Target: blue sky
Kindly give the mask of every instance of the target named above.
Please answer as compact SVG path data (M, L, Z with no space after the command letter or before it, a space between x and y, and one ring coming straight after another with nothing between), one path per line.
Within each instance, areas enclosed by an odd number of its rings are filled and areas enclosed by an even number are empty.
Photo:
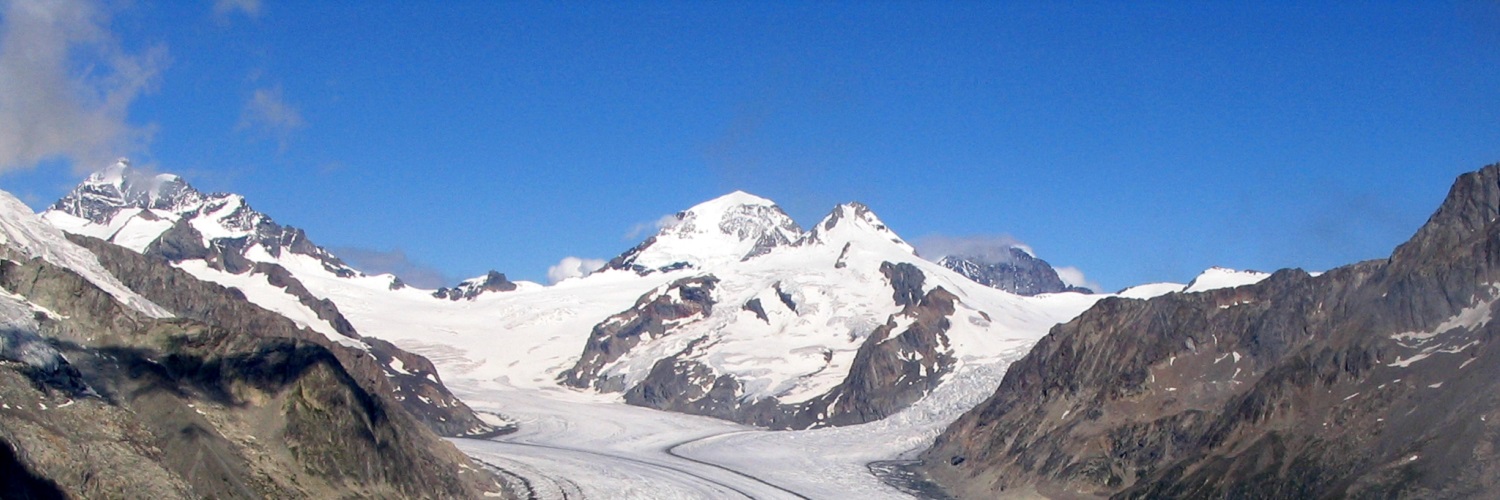
M41 209L110 157L129 156L137 165L182 174L202 190L238 192L282 223L303 227L318 243L355 252L394 252L453 280L497 269L514 277L545 282L547 268L567 256L606 259L632 246L657 218L738 188L772 199L807 226L840 202L862 200L908 240L1014 238L1056 265L1077 267L1108 290L1151 281L1186 281L1206 267L1322 269L1386 255L1431 215L1455 176L1500 159L1500 4L1428 2L1290 3L1090 2L648 2L640 3L420 2L30 2L0 2L0 105L0 185Z

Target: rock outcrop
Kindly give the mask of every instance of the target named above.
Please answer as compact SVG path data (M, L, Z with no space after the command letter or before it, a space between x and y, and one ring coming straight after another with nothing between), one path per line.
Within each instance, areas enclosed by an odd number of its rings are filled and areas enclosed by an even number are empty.
M452 288L440 288L431 295L436 298L456 301L461 299L472 300L484 293L491 292L507 292L517 290L517 285L509 280L503 273L492 270L482 277L464 281Z
M709 275L680 279L642 296L633 307L607 319L593 328L579 360L574 366L560 375L562 383L575 387L592 387L603 390L620 391L626 389L620 380L599 377L600 370L607 364L616 361L643 340L669 335L669 326L710 315L715 303L711 294L719 279Z

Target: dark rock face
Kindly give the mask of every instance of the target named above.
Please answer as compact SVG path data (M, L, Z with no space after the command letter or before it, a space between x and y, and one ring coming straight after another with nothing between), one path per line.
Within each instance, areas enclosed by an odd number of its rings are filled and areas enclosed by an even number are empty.
M759 298L749 300L742 307L743 310L751 312L760 320L769 322L768 316Z
M10 405L0 420L0 441L9 453L0 458L0 467L23 474L25 491L46 495L110 498L476 497L487 491L509 494L452 446L434 436L401 407L379 376L360 375L374 366L357 367L284 318L246 304L221 287L215 291L157 260L94 240L96 244L118 249L127 262L100 258L107 268L133 270L123 282L186 318L154 319L137 314L74 273L39 260L20 260L10 253L0 265L0 286L57 314L36 314L37 331L75 368L73 376L90 389L82 394L29 380L26 363L0 361L0 397ZM174 301L163 293L174 288L180 293ZM7 475L7 494L16 488Z
M1493 497L1500 493L1500 446L1500 350L1488 348L1500 331L1490 320L1500 287L1500 164L1460 177L1437 213L1388 259L1347 266L1316 277L1286 269L1255 285L1193 294L1172 294L1147 301L1106 298L1074 321L1057 327L1009 370L995 395L951 425L924 454L922 470L959 496L981 498L1008 491L1056 496L1105 495L1123 498L1297 498L1320 497L1442 498Z
M1046 261L1039 259L1020 249L1012 247L1008 249L1008 258L1000 260L988 259L977 256L944 256L937 263L983 285L1026 296L1031 296L1046 293L1068 292L1093 293L1093 291L1085 288L1068 285L1062 281L1056 271Z
M656 236L651 236L646 239L636 246L617 256L610 260L604 267L604 269L611 270L624 270L633 272L638 274L644 276L657 271L635 263L640 254L653 245L656 241Z
M592 387L603 390L623 390L616 381L600 379L599 374L604 365L616 361L641 341L641 337L657 338L669 334L668 324L696 317L701 319L711 314L714 303L712 292L719 280L711 274L680 279L642 296L632 308L609 318L594 327L578 362L559 376L563 384L575 387Z
M843 383L819 399L814 405L825 407L821 412L829 416L824 425L850 425L883 419L912 404L937 387L943 376L951 372L956 360L952 355L947 334L958 297L938 286L923 296L919 301L907 305L901 315L915 320L904 331L896 332L896 316L891 317L864 342L857 354L849 374Z
M893 299L898 306L908 307L917 304L923 296L922 290L925 276L916 266L906 263L893 264L889 262L883 262L880 267L880 271L890 283L893 290Z
M491 269L483 279L467 280L452 288L440 288L431 295L436 298L456 301L461 299L472 300L485 292L506 292L514 290L518 287L503 274Z

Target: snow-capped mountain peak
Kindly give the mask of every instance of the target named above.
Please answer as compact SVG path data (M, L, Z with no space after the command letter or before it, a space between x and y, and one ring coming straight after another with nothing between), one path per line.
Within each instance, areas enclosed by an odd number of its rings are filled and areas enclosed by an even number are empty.
M741 191L735 192L701 203L665 219L658 233L610 262L606 269L629 270L643 274L687 268L699 268L716 263L738 262L768 253L773 249L795 243L803 235L800 226L772 201Z
M151 175L132 168L128 160L123 159L93 174L41 215L59 229L109 241L139 252L145 252L153 245L175 247L168 260L180 260L183 245L197 249L186 253L198 257L220 253L221 258L210 258L235 274L247 267L250 261L274 260L285 252L310 256L320 261L329 272L345 276L358 274L335 257L308 241L301 230L280 225L251 207L243 196L231 193L203 194L175 174ZM233 257L221 257L232 252Z
M96 224L109 224L120 212L134 208L180 213L196 209L206 197L174 174L151 175L133 168L128 159L123 158L108 167L92 174L82 183L52 206L49 212L58 211L65 212Z
M813 244L836 245L844 245L856 242L887 242L895 245L905 253L916 254L915 249L883 223L869 207L859 202L849 202L837 206L805 235L799 243L801 245Z
M790 242L801 233L801 228L772 201L741 191L734 192L697 205L675 215L675 220L664 223L658 236L673 236L688 238L703 236L730 236L739 241L754 240L769 236Z

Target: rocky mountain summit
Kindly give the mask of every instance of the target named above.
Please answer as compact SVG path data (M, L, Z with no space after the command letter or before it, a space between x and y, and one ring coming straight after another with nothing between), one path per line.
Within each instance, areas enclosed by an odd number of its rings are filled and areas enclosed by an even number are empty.
M203 194L174 174L150 175L133 169L123 158L112 166L91 175L41 215L52 224L66 231L102 239L139 252L155 253L173 260L202 259L219 269L238 274L249 270L255 260L248 252L261 251L274 257L287 253L308 256L317 260L331 272L342 275L352 275L358 273L328 252L309 241L302 230L278 224L269 217L251 208L242 195L225 193Z
M1054 328L1025 358L1012 365L994 396L952 424L923 455L922 470L956 496L987 499L1001 494L1135 498L1307 498L1311 497L1476 498L1500 495L1500 451L1500 350L1488 348L1500 330L1491 320L1500 285L1500 164L1460 176L1437 212L1387 259L1350 265L1314 276L1299 270L1282 270L1255 284L1200 292L1172 293L1148 300L1108 297L1072 321Z
M311 262L333 276L348 278L365 275L310 240L302 229L278 224L269 216L254 209L242 195L230 193L202 193L175 174L148 174L132 168L129 161L123 158L111 166L94 173L41 214L44 219L67 232L101 239L145 254L163 257L174 263L199 261L211 269L235 275L288 274L273 268L285 266L287 260L298 258ZM485 276L432 292L435 298L453 300L474 297L481 293L515 290L515 284L493 270ZM391 289L406 287L398 277L388 276Z
M773 202L741 191L737 191L678 213L662 223L658 233L608 262L604 269L631 271L642 275L686 269L700 269L712 264L747 260L769 252L773 249L798 242L802 234L801 228Z
M1066 284L1048 263L1017 247L1005 248L1004 258L989 258L978 255L948 255L940 257L937 263L981 284L1021 295L1031 296L1046 293L1072 292L1083 293L1094 293L1090 289Z

